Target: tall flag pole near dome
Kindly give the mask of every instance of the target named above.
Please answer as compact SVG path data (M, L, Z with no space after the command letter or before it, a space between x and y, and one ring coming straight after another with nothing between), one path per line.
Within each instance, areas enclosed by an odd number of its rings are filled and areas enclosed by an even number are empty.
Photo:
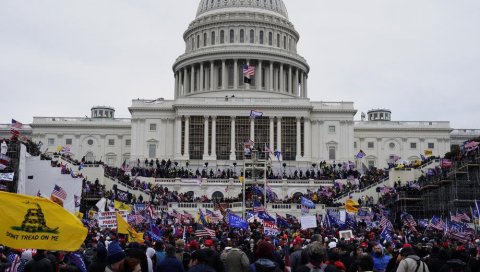
M243 65L243 69L244 83L251 84L252 81L251 76L254 76L255 74L255 67L247 63Z

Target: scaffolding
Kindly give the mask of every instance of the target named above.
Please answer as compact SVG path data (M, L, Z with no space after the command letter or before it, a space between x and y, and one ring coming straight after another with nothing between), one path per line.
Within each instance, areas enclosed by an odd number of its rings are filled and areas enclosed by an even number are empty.
M256 150L247 149L249 150L245 150L243 157L243 176L244 176L242 184L242 217L245 218L247 210L253 209L253 201L257 198L263 198L263 204L266 209L267 203L267 170L271 168L271 163L269 157L267 153ZM259 196L254 193L251 189L253 185L258 186L263 185L263 196ZM252 193L250 199L246 199L246 193L249 188Z
M407 212L418 218L430 218L434 215L440 216L444 218L449 218L450 214L459 211L466 212L470 212L470 209L475 207L475 201L480 199L480 152L477 150L470 153L467 158L453 166L450 172L445 172L444 169L436 169L442 174L431 177L422 178L419 182L421 186L421 190L399 191L396 199L389 205L398 217L403 212Z

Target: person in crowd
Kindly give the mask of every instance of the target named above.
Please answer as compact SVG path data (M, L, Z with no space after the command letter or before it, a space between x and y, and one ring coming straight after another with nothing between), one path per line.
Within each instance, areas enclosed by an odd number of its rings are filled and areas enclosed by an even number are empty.
M107 264L107 265L105 269L105 272L124 272L125 270L124 268L126 256L123 250L117 241L113 241L108 245Z
M100 244L97 245L94 256L93 255L92 261L88 267L88 272L100 272L104 271L107 265L107 258L108 254L107 250L104 246L104 245L100 243Z
M207 254L204 249L199 249L201 250L195 250L192 254L190 259L189 268L188 272L216 272L214 269L207 264Z
M292 243L293 251L290 255L290 264L291 270L292 272L296 272L297 268L301 266L302 264L302 256L303 248L302 250L303 242L302 237L296 236Z
M308 263L298 268L296 272L322 271L327 272L337 272L338 270L332 265L327 263L328 260L327 255L327 251L325 247L321 242L316 241L308 245L306 250L308 259Z
M362 254L361 257L360 255L356 261L356 262L358 269L357 271L360 272L373 272L374 265L373 260L373 259L370 255Z
M256 261L251 264L248 271L253 272L262 272L266 271L273 272L282 272L278 263L274 262L273 258L274 258L273 254L275 249L273 245L269 242L264 240L262 240L257 243L255 253Z
M373 258L374 266L375 271L381 272L385 272L388 264L391 258L391 256L387 255L383 247L380 243L376 243L373 247L372 258Z
M167 243L165 251L166 255L163 261L157 264L156 269L156 271L181 272L185 271L182 263L177 259L175 251L175 247Z
M55 269L52 263L47 257L47 251L39 249L38 248L35 255L25 266L25 272L53 272L56 270Z
M396 272L429 272L428 266L424 263L416 253L414 249L410 246L404 246L400 251L400 261L397 269Z
M238 248L236 244L231 242L230 243L231 247L226 247L222 255L223 256L222 260L224 264L226 272L246 272L248 271L249 263L250 265L249 260L245 252Z

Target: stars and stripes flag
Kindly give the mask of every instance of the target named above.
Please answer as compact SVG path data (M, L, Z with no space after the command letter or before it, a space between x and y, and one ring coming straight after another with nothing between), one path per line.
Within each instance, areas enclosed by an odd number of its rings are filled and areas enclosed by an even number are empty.
M203 236L215 237L216 234L215 231L206 227L202 228L204 229L197 229L195 232L195 236L198 237L205 237Z
M427 224L427 228L432 228L437 230L442 231L444 230L446 226L444 221L439 217L437 216L433 216L428 225Z
M403 213L401 216L402 220L404 225L408 227L413 231L415 232L417 231L415 227L417 226L417 224L414 219L413 216L407 213Z
M382 215L381 219L379 223L379 225L382 229L386 229L393 230L393 226L389 219L387 217Z
M57 185L55 185L53 191L52 190L52 195L59 198L63 200L65 200L67 196L67 192L61 187Z
M265 212L266 210L264 206L258 201L254 201L253 207L253 211L254 213Z
M23 125L21 122L17 121L14 119L12 119L11 125L11 129L16 129L16 130L20 129Z
M250 84L252 83L251 76L254 76L255 74L255 67L248 64L244 64L243 67L244 84L245 83Z

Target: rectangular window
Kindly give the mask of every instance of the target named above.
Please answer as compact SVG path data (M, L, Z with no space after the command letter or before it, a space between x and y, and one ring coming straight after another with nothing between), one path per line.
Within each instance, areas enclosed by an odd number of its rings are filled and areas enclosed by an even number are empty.
M357 147L357 142L354 142L354 149L358 148Z
M132 145L131 144L131 139L126 139L125 141L125 145L128 146Z
M54 145L55 143L55 139L53 138L48 138L48 145Z
M375 161L373 160L369 160L368 163L368 168L372 168L375 167Z
M329 149L329 160L336 160L336 148L334 146L330 146Z
M428 143L428 148L430 149L434 149L434 143Z
M417 143L413 142L410 143L410 148L412 149L416 149L417 147Z
M71 138L67 138L65 142L66 145L72 145L73 140Z
M115 145L115 140L113 139L108 139L108 145L112 146Z
M374 148L374 142L368 142L367 145L368 148Z
M150 131L156 131L157 127L156 124L152 124L148 125L150 126Z
M148 147L149 154L149 158L156 158L156 144L149 144Z
M330 126L328 127L329 129L329 133L335 133L335 126Z

